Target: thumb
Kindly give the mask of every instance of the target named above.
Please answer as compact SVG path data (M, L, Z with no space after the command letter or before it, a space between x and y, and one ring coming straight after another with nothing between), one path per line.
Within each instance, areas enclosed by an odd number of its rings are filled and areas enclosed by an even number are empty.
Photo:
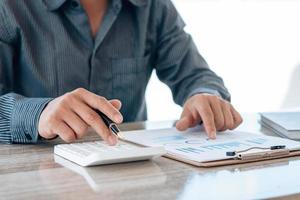
M182 116L184 117L180 117L182 118L176 122L176 128L180 131L186 131L184 130L188 129L189 125L189 120L187 116Z
M190 127L191 126L192 126L194 119L193 121L193 117L191 113L188 109L185 108L182 113L181 116L180 120L178 120L176 124L176 128L180 131L184 131Z

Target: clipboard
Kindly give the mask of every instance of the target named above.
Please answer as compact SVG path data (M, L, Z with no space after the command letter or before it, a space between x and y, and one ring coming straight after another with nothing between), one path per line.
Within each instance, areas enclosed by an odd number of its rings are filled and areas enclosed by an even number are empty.
M145 146L164 146L167 152L166 157L200 167L212 167L245 163L276 159L296 156L300 155L300 142L299 142L277 137L267 136L260 134L251 133L236 131L228 131L219 133L216 140L208 140L201 126L183 132L179 132L174 128L154 130L143 130L122 132L122 140L133 143Z
M202 162L198 162L179 156L181 155L176 155L166 154L165 157L166 157L189 164L200 167L213 167L230 165L248 163L253 162L257 162L261 161L278 159L283 158L291 157L300 155L300 151L299 150L295 151L291 151L288 149L284 149L286 150L276 150L276 152L272 152L272 154L263 156L260 154L264 154L262 152L258 153L254 153L250 156L254 156L250 159L236 159L232 158L214 161Z

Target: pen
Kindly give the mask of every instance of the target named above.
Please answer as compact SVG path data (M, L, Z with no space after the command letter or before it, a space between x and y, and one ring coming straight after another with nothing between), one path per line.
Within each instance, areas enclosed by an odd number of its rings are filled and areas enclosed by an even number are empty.
M284 149L287 147L284 145L275 145L277 146L272 146L268 148L260 147L252 147L244 150L238 151L226 152L226 156L236 156L237 154L242 153L255 149L268 150L268 149L271 150L277 150Z
M108 117L103 113L101 111L97 110L95 110L97 113L102 119L105 124L111 131L114 135L120 138L120 134L119 136L120 130L116 124L117 123L115 123Z

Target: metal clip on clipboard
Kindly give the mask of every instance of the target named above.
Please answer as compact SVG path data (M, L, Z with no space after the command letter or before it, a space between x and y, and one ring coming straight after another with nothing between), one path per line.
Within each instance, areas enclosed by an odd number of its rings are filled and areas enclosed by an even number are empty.
M269 158L273 158L289 155L290 151L290 150L286 148L287 147L283 145L280 145L276 146L272 146L268 148L258 147L254 147L240 151L226 152L226 156L231 156L229 157L235 156L232 158L239 160L257 160ZM256 150L254 149L263 150L265 151L249 153L250 150Z

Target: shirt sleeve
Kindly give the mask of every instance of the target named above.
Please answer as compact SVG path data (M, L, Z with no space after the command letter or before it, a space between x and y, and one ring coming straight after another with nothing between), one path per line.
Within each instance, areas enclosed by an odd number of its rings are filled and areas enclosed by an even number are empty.
M4 95L0 96L0 142L7 143L36 143L38 140L38 125L39 117L42 111L47 104L52 99L48 98L27 98L23 96L13 93L9 93Z
M160 1L159 11L157 22L158 41L156 50L155 65L156 72L160 80L165 83L171 88L174 100L177 104L182 105L189 97L198 93L208 93L220 96L225 99L230 101L230 94L224 85L223 80L212 71L204 59L199 53L190 35L184 31L185 24L174 6L170 0L166 0L164 1Z
M7 28L5 19L2 14L2 10L0 9L0 81L0 143L33 143L37 142L38 138L38 132L37 127L40 115L43 109L51 99L49 98L27 98L21 95L14 93L13 78L13 74L17 73L17 67L15 67L14 60L15 54L13 42L13 36Z

